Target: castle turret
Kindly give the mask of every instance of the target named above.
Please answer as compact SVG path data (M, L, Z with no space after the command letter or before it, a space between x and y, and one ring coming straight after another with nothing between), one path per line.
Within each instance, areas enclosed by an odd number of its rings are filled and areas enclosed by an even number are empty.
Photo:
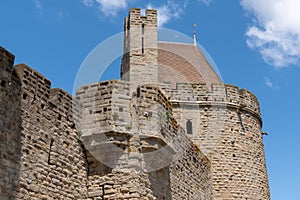
M135 8L131 8L129 14L125 19L124 28L124 52L121 69L121 79L124 80L130 81L132 90L131 92L135 90L138 85L158 82L158 73L157 58L158 54L157 45L157 11L146 9L145 16L141 15L141 9Z
M211 162L211 170L213 195L213 199L270 199L270 195L262 135L262 120L260 114L260 108L257 98L250 92L232 85L212 84L209 90L206 88L206 84L192 84L182 83L177 85L176 89L169 90L168 96L170 97L175 117L182 127L186 129L187 134L194 144L198 146Z

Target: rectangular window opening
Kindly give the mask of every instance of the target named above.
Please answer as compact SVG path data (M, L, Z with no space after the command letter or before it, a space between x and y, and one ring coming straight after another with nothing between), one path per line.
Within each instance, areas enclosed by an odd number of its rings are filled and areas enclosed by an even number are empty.
M144 54L144 37L142 37L142 54Z
M50 141L50 145L48 155L48 164L51 165L52 165L51 160L51 153L54 140L52 138Z

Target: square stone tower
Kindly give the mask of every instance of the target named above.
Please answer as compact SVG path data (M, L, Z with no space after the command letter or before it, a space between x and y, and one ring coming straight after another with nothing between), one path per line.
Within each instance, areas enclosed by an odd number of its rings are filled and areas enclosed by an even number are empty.
M135 90L138 85L158 82L158 65L157 34L157 11L146 9L144 17L141 13L141 9L137 8L131 8L129 14L125 19L124 28L124 54L122 59L121 74L121 79L123 80L130 81L131 85L131 92Z

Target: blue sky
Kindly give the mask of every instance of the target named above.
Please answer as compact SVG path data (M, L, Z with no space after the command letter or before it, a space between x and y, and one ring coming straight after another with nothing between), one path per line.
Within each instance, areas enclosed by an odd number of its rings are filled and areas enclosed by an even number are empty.
M298 190L300 183L300 137L299 118L300 108L298 104L300 100L299 88L300 84L300 59L300 14L298 10L300 4L299 0L274 0L270 1L252 0L242 0L238 1L228 0L195 0L191 1L179 0L159 0L154 1L146 0L49 0L2 0L0 4L0 45L12 52L16 57L16 63L24 63L36 69L52 81L52 87L59 87L71 93L76 74L81 64L92 49L108 38L122 31L123 27L123 18L127 15L129 7L151 7L159 10L160 26L178 31L192 37L192 24L197 23L197 35L198 41L209 53L217 65L224 81L252 91L259 99L264 123L263 130L270 134L264 138L272 200L280 200L284 199L293 200L299 199ZM116 77L119 73L115 69L113 73L108 72L106 77ZM116 69L120 64L118 60L111 65Z

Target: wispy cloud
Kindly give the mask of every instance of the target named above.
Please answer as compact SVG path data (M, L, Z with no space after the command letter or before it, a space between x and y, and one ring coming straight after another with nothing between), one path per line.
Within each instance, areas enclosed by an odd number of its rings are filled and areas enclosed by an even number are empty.
M213 0L197 0L207 5L210 5L212 1Z
M266 86L271 87L269 88L273 88L273 84L268 77L263 77L265 78L265 82Z
M94 0L82 0L82 2L85 6L90 7L92 7L94 4Z
M274 85L274 84L270 79L269 77L264 77L265 83L266 86L273 89L277 89L275 90L279 89L279 87Z
M104 15L109 16L116 16L119 11L127 8L127 1L125 0L95 0L95 1L99 6L100 10L102 11ZM90 3L89 4L90 6Z
M70 15L70 13L66 11L60 10L59 12L58 10L57 17L60 19L62 19Z
M182 4L178 4L173 2L174 1L168 1L167 4L162 5L157 7L153 6L150 4L147 5L147 8L154 9L156 9L158 13L158 26L161 27L165 25L167 23L172 19L180 18L180 17L184 11L184 10L187 5L186 3Z
M35 12L39 17L42 17L44 13L43 10L43 5L40 0L32 0L33 3L36 9Z
M158 11L158 24L159 26L163 26L170 21L174 19L178 19L183 14L188 2L187 0L168 0L164 1L160 1L154 2L156 4L150 4L152 3L143 2L139 3L140 7L142 3L146 8L157 9ZM131 6L137 6L132 4L135 3L133 2L137 3L136 1L128 0L81 0L81 1L85 6L89 7L93 7L95 6L99 8L103 15L110 17L114 17L117 16L120 11L123 11L127 9ZM198 0L208 5L211 1L212 0Z
M300 0L268 0L264 1L260 0L241 0L241 4L248 12L252 14L252 23L246 33L248 46L253 49L257 49L261 54L265 62L277 68L284 67L291 65L300 65L300 11L299 13L300 4Z
M42 9L43 8L42 3L38 0L32 0L32 2L33 2L35 7L38 9Z
M127 8L129 0L81 0L81 1L85 6L90 7L97 6L100 10L105 16L116 16L118 12Z

